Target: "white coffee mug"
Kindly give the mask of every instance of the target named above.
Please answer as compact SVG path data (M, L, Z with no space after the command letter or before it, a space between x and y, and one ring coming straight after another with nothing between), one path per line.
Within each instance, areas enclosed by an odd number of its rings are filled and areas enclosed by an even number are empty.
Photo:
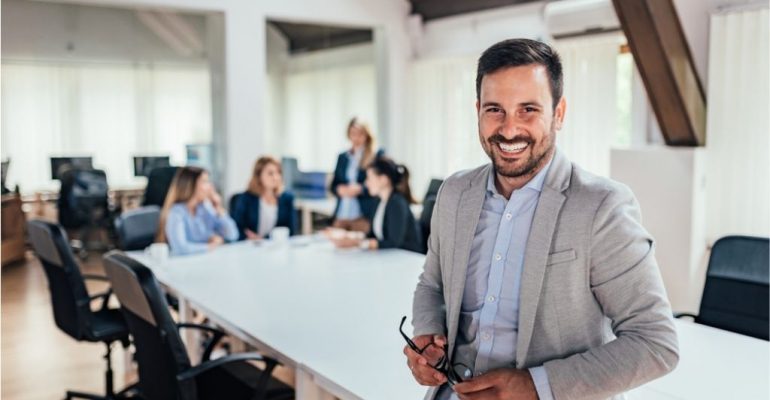
M290 232L289 228L285 227L276 227L271 230L270 236L271 240L275 242L282 243L288 241L289 236Z
M168 259L169 255L169 248L168 244L164 243L153 243L148 247L148 251L149 255L153 260L157 261L162 262Z

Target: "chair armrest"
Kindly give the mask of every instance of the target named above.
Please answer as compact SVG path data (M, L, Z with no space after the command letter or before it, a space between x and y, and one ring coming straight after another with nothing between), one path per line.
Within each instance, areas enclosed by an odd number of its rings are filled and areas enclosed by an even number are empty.
M113 293L112 289L111 288L106 291L102 292L89 296L89 304L93 301L98 299L102 299L102 303L101 310L104 310L108 308L108 303L110 298Z
M697 318L697 315L690 313L682 312L680 313L674 313L674 318L681 319L679 318L688 317L695 319Z
M264 357L261 354L252 352L228 355L228 356L205 362L189 369L177 375L177 381L181 382L195 378L201 374L206 372L223 366L230 363L248 361L264 361L267 365L264 371L264 374L270 375L278 362L272 358Z
M202 353L200 364L204 363L210 360L211 353L218 342L225 336L225 332L216 328L210 326L198 324L190 323L177 323L177 329L181 329L185 328L196 329L210 333L212 336L207 340L203 354Z

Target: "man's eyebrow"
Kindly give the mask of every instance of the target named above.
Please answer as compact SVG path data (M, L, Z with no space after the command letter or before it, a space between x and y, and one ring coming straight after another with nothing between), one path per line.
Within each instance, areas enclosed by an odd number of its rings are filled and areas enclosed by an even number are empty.
M482 104L482 108L491 107L491 106L495 107L499 107L502 108L500 104L496 102L485 102Z

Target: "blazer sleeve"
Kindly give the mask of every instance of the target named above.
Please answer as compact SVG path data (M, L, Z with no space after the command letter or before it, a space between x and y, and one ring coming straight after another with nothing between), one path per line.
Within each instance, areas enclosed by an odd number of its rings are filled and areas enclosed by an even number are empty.
M279 209L279 216L281 221L279 221L278 225L288 227L292 236L296 234L298 230L297 212L294 206L294 195L290 192L285 192L280 196Z
M413 332L414 336L430 334L434 335L438 334L446 335L446 307L443 294L444 290L442 277L440 251L441 208L443 207L442 194L447 183L446 181L439 190L431 219L431 234L428 241L426 259L413 296Z
M230 215L235 222L237 226L238 232L238 237L240 241L246 238L245 231L248 226L246 204L245 198L245 194L238 194L235 200L233 207L230 211Z
M337 187L341 184L345 183L346 156L344 152L338 156L337 162L335 168L333 179L330 186L330 191L335 197L339 197L337 193Z
M677 336L671 310L654 255L653 241L641 224L641 215L638 203L629 189L622 187L608 193L597 210L594 218L589 259L589 283L594 296L609 319L616 339L605 344L565 358L548 361L544 363L554 397L560 399L606 398L659 377L674 369L679 361Z
M383 224L383 239L378 241L378 248L384 249L393 248L401 248L405 241L409 221L407 213L411 212L407 201L401 195L393 195L386 206Z

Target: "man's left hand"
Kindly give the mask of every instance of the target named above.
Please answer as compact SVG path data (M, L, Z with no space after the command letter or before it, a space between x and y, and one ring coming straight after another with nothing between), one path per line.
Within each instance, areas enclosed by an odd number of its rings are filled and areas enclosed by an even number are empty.
M458 384L454 385L453 389L458 395L461 400L499 400L505 399L526 400L537 400L538 398L535 386L532 378L528 370L510 369L497 369Z

